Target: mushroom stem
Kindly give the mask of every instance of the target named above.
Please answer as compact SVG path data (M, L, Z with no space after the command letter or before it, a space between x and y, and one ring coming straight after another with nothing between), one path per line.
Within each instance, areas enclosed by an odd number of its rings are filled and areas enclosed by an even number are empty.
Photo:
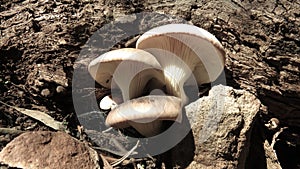
M155 78L159 81L162 81L162 75L158 75L163 73L158 69L153 68L153 67L149 68L149 65L147 65L143 63L134 63L136 62L129 63L125 61L124 62L119 64L118 68L115 71L113 75L113 84L112 82L113 87L111 88L115 88L119 87L122 92L123 99L124 101L132 99L141 96L144 91L144 89L149 80L153 79L151 78ZM124 74L124 71L128 71L126 72Z
M134 128L141 134L146 137L152 137L161 133L162 131L162 121L158 120L154 120L154 121L147 123L139 123L132 121L129 122L130 125Z
M167 86L168 92L172 92L176 95L183 99L183 104L187 103L187 98L183 91L183 87L182 86L190 76L192 71L195 81L199 84L208 83L216 80L223 70L225 59L225 52L220 42L211 34L205 30L192 25L184 24L169 24L154 28L144 33L138 40L135 47L147 51L155 56L164 69L165 79L170 81L172 86L179 85L175 89L175 91L171 91L172 87ZM179 57L179 62L174 58Z
M136 75L130 83L129 88L128 94L129 94L128 98L131 99L139 97L143 95L144 93L149 91L149 89L146 89L150 86L147 86L150 82L153 87L157 86L158 88L164 84L164 79L163 74L161 70L156 68L150 68L152 69L147 69L140 72Z
M191 75L194 68L193 66L189 67L186 63L173 53L169 51L161 49L155 48L152 48L148 49L144 49L148 52L154 55L158 61L160 63L163 70L167 93L174 96L181 98L182 102L182 106L188 103L189 99L185 93L184 89L183 88L184 84L188 79Z

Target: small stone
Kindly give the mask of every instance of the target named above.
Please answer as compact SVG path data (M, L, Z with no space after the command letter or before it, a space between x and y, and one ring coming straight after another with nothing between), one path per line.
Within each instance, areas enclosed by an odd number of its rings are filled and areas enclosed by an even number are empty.
M64 39L59 39L58 41L59 45L63 45L67 44L66 40Z
M24 92L23 91L19 91L17 92L20 97L23 97L24 96Z
M268 122L267 124L264 125L270 130L273 130L277 129L280 123L280 121L276 118L271 118Z
M112 17L113 13L111 9L107 8L106 8L103 13L106 17Z
M50 90L48 89L44 89L41 91L41 95L47 97L50 95Z
M57 86L56 91L57 93L61 93L65 91L65 88L62 86Z

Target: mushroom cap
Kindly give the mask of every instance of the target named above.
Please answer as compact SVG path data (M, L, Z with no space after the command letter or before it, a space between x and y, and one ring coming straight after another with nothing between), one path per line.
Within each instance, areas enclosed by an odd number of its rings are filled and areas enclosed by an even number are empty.
M150 67L160 68L160 65L156 59L149 53L143 50L131 48L125 48L123 49L119 49L110 51L103 54L98 57L92 61L90 63L88 66L88 70L90 74L95 80L97 82L101 85L107 88L111 88L111 84L113 76L113 75L119 64L125 61L125 62L138 63L142 63L146 64Z
M120 49L107 52L95 59L89 64L88 69L91 76L101 85L107 88L115 88L119 87L121 89L124 101L140 95L145 86L150 79L155 78L162 79L163 77L160 65L156 59L153 55L147 52L140 49L128 48Z
M157 27L152 29L144 33L138 40L136 44L136 48L145 50L154 55L156 49L160 49L168 51L174 54L185 62L189 67L193 73L198 84L208 83L214 81L219 76L222 71L224 67L225 59L225 52L221 44L217 39L217 38L207 31L201 28L192 25L184 24L170 24ZM160 63L162 61L158 60Z
M151 95L147 96L141 97L124 102L124 103L119 105L111 111L108 115L106 119L106 125L116 128L123 128L128 127L132 125L131 123L150 123L156 120L166 120L181 121L181 99L177 97L171 96L164 96Z

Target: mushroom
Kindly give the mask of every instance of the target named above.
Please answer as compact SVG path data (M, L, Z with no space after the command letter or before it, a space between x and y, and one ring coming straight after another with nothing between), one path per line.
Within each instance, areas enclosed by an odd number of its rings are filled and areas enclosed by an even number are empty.
M182 103L185 104L189 101L183 89L183 85L190 77L192 72L198 85L214 81L219 76L223 69L225 60L225 52L219 41L211 34L207 31L196 26L185 24L170 24L154 28L144 33L138 40L136 44L136 48L144 50L154 55L162 67L164 74L165 80L171 83L166 83L167 93L173 93L178 97L182 98Z
M183 106L188 102L188 98L185 93L183 87L186 82L194 75L197 84L209 83L215 80L223 70L225 59L225 52L220 43L213 35L206 31L195 26L183 24L170 24L164 26L158 27L151 30L142 35L138 40L136 46L140 50L126 49L121 49L109 52L101 56L92 62L89 67L89 71L96 81L105 87L111 86L112 77L121 90L125 102L115 107L108 115L106 121L106 125L118 128L123 128L131 126L144 136L149 137L159 134L161 131L162 120L166 120L181 121L181 111ZM158 96L154 95L135 98L141 95L147 86L153 89L157 87L160 88L165 84L166 86L166 93L173 96ZM115 56L122 55L121 59ZM112 61L114 64L107 64ZM141 49L145 50L143 53Z
M102 98L99 105L100 109L105 110L110 110L116 107L117 105L117 103L110 97L112 96L106 96Z
M114 102L109 99L108 105L111 109L106 119L106 125L116 128L125 128L131 126L137 130L141 134L147 137L151 137L156 135L162 132L163 121L166 120L181 122L181 99L177 97L173 96L166 96L165 92L161 85L156 85L160 83L157 83L154 79L150 79L145 88L146 91L149 91L149 96L140 97L135 99L129 100L119 105L114 106Z
M153 136L161 132L162 120L166 120L168 119L172 120L177 118L181 111L180 99L172 96L149 96L127 101L130 99L141 96L146 92L156 89L162 89L164 85L164 76L159 63L157 61L153 55L145 51L138 49L127 48L125 49L121 49L108 52L98 57L90 63L88 69L92 77L101 85L108 88L120 88L123 96L123 100L128 102L123 103L118 106L115 105L121 102L116 102L109 95L103 98L100 103L100 109L111 109L106 120L106 124L120 129L120 126L115 124L113 120L123 117L123 120L127 118L130 122L125 123L129 125L130 125L143 135L148 137ZM174 113L177 115L168 117L169 113ZM132 118L134 113L136 118ZM140 121L146 118L146 121ZM148 113L148 117L144 115ZM114 81L117 86L114 86ZM149 108L149 111L144 110ZM160 120L153 120L157 118Z
M160 133L162 128L162 120L170 120L180 122L181 120L181 99L177 97L173 96L168 96L151 95L142 97L130 100L123 103L112 110L108 115L106 119L106 125L111 126L115 128L125 128L131 126L135 128L138 132L144 136L149 137L154 136Z
M144 92L144 88L148 81L154 78L158 84L163 84L163 78L160 65L153 55L145 51L139 49L129 48L120 49L107 52L95 59L89 64L88 69L91 76L101 85L107 88L112 88L114 89L119 87L122 93L123 98L123 102L124 101L140 96Z

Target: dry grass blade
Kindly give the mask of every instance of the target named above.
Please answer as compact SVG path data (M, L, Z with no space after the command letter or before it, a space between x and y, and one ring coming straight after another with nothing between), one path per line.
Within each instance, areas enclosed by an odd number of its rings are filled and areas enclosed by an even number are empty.
M0 102L1 103L18 111L21 113L31 117L41 122L49 127L50 127L55 130L65 131L66 130L66 126L61 122L57 121L53 118L47 114L43 112L37 110L33 110L22 108L17 107L9 105L1 101Z
M20 130L9 128L0 128L0 134L5 134L18 135L23 133L25 132Z
M101 158L103 162L104 167L103 165L103 168L106 169L113 169L113 165L112 167L109 163L101 153L100 155Z
M111 163L112 166L114 167L120 164L121 163L132 154L134 150L138 147L139 141L140 140L138 140L135 146L122 157L119 159Z

